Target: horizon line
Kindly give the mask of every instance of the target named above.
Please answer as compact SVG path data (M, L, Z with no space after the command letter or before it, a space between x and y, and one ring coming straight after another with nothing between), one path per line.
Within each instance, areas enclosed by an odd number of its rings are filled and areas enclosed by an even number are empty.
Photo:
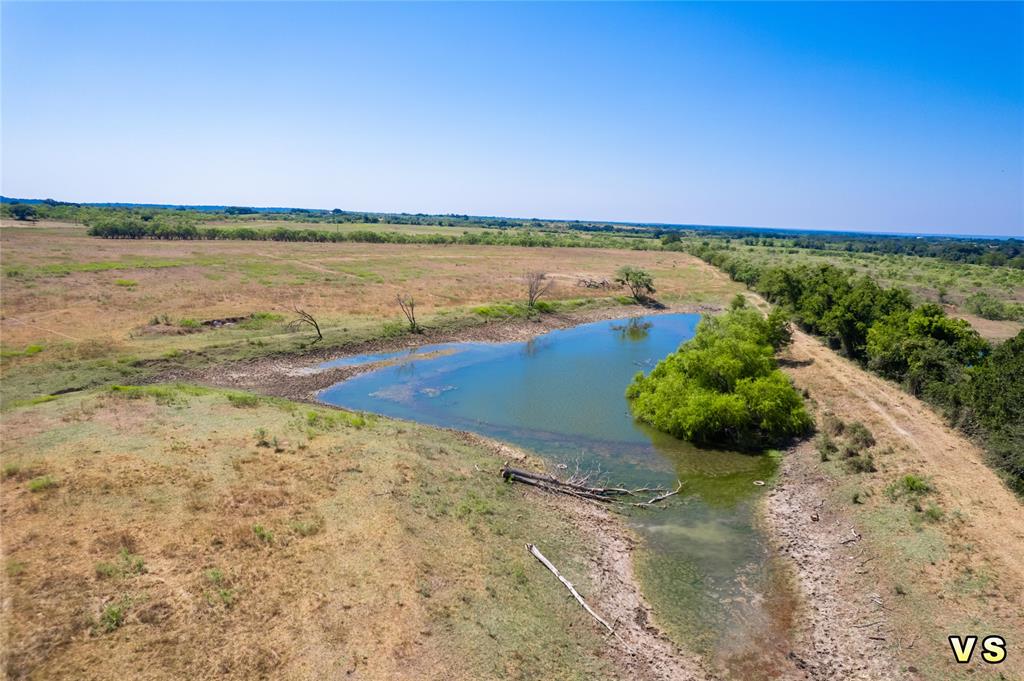
M339 209L345 213L360 213L378 215L445 217L452 216L470 218L515 220L520 221L595 223L643 227L707 230L733 230L799 232L814 232L865 236L974 238L981 239L1024 239L1024 234L974 234L955 232L900 231L896 229L865 227L861 228L845 227L786 227L743 225L709 224L678 222L649 222L584 218L538 217L523 217L452 212L442 213L370 210L357 210L341 208L312 208L297 206L279 206L229 203L217 204L166 203L125 201L67 201L50 197L44 198L16 198L0 194L0 203L44 203L48 201L83 206L116 207L178 208L210 211L229 208L249 208L259 211L287 211L298 210L314 212L329 212Z

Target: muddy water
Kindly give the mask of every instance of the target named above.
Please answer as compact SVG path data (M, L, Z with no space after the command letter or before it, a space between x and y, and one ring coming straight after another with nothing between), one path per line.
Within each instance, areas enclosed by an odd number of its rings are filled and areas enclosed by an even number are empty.
M569 469L599 470L606 481L633 486L658 485L674 488L677 479L684 482L682 493L663 511L630 510L627 517L644 541L637 560L643 589L662 626L683 646L707 655L743 678L770 678L786 617L784 580L772 570L755 520L755 504L765 488L753 483L773 476L776 458L700 449L634 422L623 393L636 371L646 371L693 334L699 315L675 314L599 322L551 332L524 343L491 344L459 343L430 346L411 351L338 360L348 365L387 359L393 363L322 391L319 399L334 405L480 433L533 451Z

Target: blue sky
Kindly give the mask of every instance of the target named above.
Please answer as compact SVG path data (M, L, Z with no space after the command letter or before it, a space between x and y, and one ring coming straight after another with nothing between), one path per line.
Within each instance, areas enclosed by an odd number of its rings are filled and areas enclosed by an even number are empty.
M1024 4L654 4L2 3L2 193L9 196L99 201L259 205L736 225L1024 235Z

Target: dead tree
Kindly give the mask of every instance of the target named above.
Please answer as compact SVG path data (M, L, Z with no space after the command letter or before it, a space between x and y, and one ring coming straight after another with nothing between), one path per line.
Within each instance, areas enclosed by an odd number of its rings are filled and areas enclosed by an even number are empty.
M539 271L527 272L524 278L527 284L528 304L528 308L534 308L539 298L548 292L555 282L548 278L546 273Z
M311 314L295 306L292 311L299 317L288 324L288 328L297 329L303 325L309 325L316 331L317 337L313 344L323 339L322 333L317 321Z
M407 295L397 294L396 300L406 318L412 333L419 333L421 329L416 320L415 315L415 302L412 296Z

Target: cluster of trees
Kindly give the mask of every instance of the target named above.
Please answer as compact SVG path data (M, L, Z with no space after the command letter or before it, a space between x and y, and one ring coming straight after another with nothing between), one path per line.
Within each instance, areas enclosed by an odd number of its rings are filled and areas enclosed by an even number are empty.
M910 392L938 407L955 425L984 443L995 464L1015 490L1024 495L1024 334L994 347L965 321L947 316L943 308L931 303L913 306L909 292L901 288L882 288L867 276L856 276L832 265L756 266L743 258L722 250L697 248L694 252L762 294L808 331L823 336L832 346L877 373L902 384Z
M1015 320L1024 321L1024 305L1018 303L1001 300L985 292L978 292L966 298L964 305L969 311L985 319L996 320Z
M738 240L745 245L787 249L802 249L851 253L873 253L887 255L907 255L936 258L959 263L1007 266L1024 270L1024 240L1014 238L1006 239L995 239L933 236L921 237L839 233L802 233L756 230L726 230L710 228L700 230L702 236L712 236L725 239Z
M773 353L789 339L786 319L778 313L764 319L760 313L737 302L730 311L717 317L706 316L698 326L694 337L659 363L649 375L637 374L627 391L635 417L671 435L702 444L758 449L780 444L793 437L809 433L814 425L800 395L776 365Z

